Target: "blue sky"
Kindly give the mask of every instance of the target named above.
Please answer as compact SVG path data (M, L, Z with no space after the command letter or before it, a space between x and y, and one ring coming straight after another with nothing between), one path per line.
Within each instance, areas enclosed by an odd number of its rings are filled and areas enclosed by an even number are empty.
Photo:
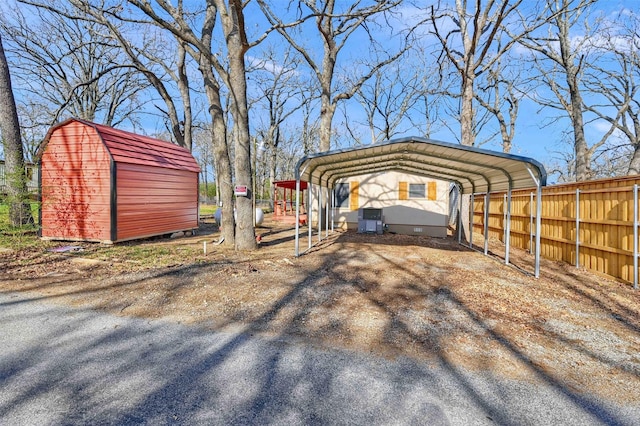
M565 112L542 107L529 98L524 98L521 102L517 122L515 139L511 153L531 157L539 161L550 165L572 151L571 126ZM334 120L334 126L339 126L341 121L345 120L342 110L346 111L350 125L361 137L361 143L370 143L369 130L364 124L366 114L361 106L353 99L348 101L339 109ZM615 19L622 10L637 10L638 0L601 0L591 11L589 17L602 16L606 19ZM349 64L367 56L363 46L367 41L363 34L356 34L351 45L340 54L338 69L343 73L356 72L349 68ZM389 33L411 25L420 19L419 13L413 7L406 7L403 11L400 21L395 22L396 28L383 30L377 39L391 52L398 44L385 38ZM608 128L604 121L591 121L588 113L585 117L585 133L589 146L599 140ZM442 127L431 134L431 138L455 143L459 137L459 130L454 123L450 128ZM405 122L403 130L394 137L423 136L418 130ZM490 142L483 144L482 148L497 150L502 150L500 137L496 136ZM578 41L585 37L582 25L571 29L571 37ZM318 55L321 47L313 41L317 33L311 28L306 43L315 45ZM537 87L531 96L550 96L548 89ZM497 130L497 125L490 126L477 138L480 140ZM519 67L516 71L526 76L533 71L526 64ZM512 48L512 54L517 56L527 53L523 47ZM522 6L523 10L533 5L533 1L525 0ZM428 39L429 35L424 34L422 40L426 45L434 42ZM299 73L309 73L308 69L301 67ZM443 117L446 113L444 106L439 110ZM353 141L345 138L342 143L348 144ZM589 102L594 100L585 95L585 101ZM449 117L450 125L453 118Z
M540 110L540 106L528 99L524 99L521 104L512 154L532 157L544 163L553 162L557 151L567 152L571 150L571 145L565 143L567 139L566 134L569 124L568 119L562 118L547 126L541 125L557 117L559 113L548 109ZM363 43L368 43L361 33L356 35L339 58L339 73L349 73L353 68L349 65L368 54L368 49L363 49ZM356 123L364 122L364 109L354 100L350 100L344 107L348 114L348 119L352 128L361 133L363 143L369 143L369 129ZM401 22L394 22L395 28L384 27L379 29L380 33L379 42L390 51L398 44L386 38L389 33L400 30L401 26L409 25L418 17L413 9L407 7L401 17ZM639 0L601 0L596 7L604 16L612 16L624 9L638 10ZM247 29L260 34L265 23L256 10L247 12ZM586 125L587 140L590 144L599 139L606 129L601 123L595 122ZM457 142L456 128L450 129L442 128L432 134L432 138L450 142ZM163 124L153 115L149 115L143 120L146 133L152 134L163 128ZM317 40L318 34L312 29L304 42L316 47L316 59L321 54ZM415 129L405 124L405 130L396 137L413 136L423 136ZM500 140L497 136L493 142L483 145L483 148L501 150ZM333 124L338 127L344 118L339 108ZM311 73L307 66L299 66L297 73L310 75ZM270 36L268 41L277 45L283 43L278 37ZM249 52L251 58L260 56L259 47ZM581 37L580 29L576 27L574 37ZM524 8L533 3L529 0L525 0ZM349 138L344 138L344 143L350 143ZM205 120L204 115L198 118ZM194 77L198 73L194 69ZM431 42L425 39L425 43ZM9 0L8 4L14 1Z

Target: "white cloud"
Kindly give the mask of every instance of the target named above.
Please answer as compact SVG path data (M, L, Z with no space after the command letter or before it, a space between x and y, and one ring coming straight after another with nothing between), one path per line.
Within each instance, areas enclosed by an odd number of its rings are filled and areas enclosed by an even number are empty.
M260 69L269 72L273 74L281 74L285 69L279 64L273 61L251 56L247 56L247 61L249 68Z

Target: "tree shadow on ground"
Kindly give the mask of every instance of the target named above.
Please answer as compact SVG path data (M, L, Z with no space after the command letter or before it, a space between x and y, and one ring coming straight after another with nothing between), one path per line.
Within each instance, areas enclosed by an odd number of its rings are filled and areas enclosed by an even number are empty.
M551 422L557 424L630 424L640 408L638 403L628 405L629 412L575 387L563 373L549 368L523 342L501 331L506 326L517 326L517 306L510 312L487 311L479 301L503 282L488 281L486 293L469 294L468 289L451 278L459 250L437 248L440 261L430 260L417 243L410 257L393 251L402 244L371 244L355 249L362 241L346 234L317 246L309 256L319 261L263 312L248 316L249 306L241 308L213 331L194 326L185 327L165 320L128 319L39 303L56 297L7 294L1 295L0 330L27 327L26 331L4 332L3 341L13 344L0 351L0 419L17 420L28 418L45 423L160 424L229 423L234 424L277 423L298 424L321 423L380 424L396 423L445 424L453 423L512 424ZM591 283L579 284L564 278L556 290L604 312L613 312L615 321L627 324L624 329L637 341L639 335L636 312ZM551 330L531 321L530 329L567 352L581 353L607 368L618 368L636 388L640 379L639 370L601 355L564 330ZM165 279L172 282L165 290L168 304L179 289L192 284L211 268L210 263L166 269L107 284L112 288L125 290L144 280ZM466 364L452 347L464 341L474 341L480 348L467 356L478 359ZM516 280L511 270L492 262L479 275L492 270L503 280ZM540 282L521 276L518 291L535 291ZM502 361L508 361L525 379L514 378L500 370ZM374 323L375 335L368 340L357 340L363 326ZM101 288L76 290L86 296L105 290ZM396 271L386 282L380 279L384 270Z

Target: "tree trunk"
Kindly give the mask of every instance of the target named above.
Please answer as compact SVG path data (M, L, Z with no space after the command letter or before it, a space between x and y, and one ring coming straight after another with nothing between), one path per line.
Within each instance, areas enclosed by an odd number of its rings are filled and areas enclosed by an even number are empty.
M247 197L236 197L236 232L235 249L240 250L252 250L256 249L255 231L253 221L253 200L255 196L251 189L253 185L253 169L251 161L251 143L249 131L249 123L246 81L245 52L248 47L245 33L243 12L241 2L237 0L230 0L226 9L223 0L218 0L218 7L226 38L230 71L229 76L229 88L232 99L231 111L233 115L235 134L235 176L237 184L246 185L249 190Z
M633 151L629 165L627 173L629 175L640 174L640 143L636 143L633 147Z
M275 192L275 187L274 183L276 179L277 173L277 150L275 147L271 147L269 166L270 171L269 172L270 187L269 191L270 201L270 206L273 212L275 209L275 205L273 204L274 200Z
M576 89L576 81L569 81L569 86L571 105L571 112L574 137L575 171L576 181L584 181L592 178L591 167L591 153L585 139L582 109L583 102L579 90ZM575 78L568 74L567 78Z
M10 73L0 36L0 126L5 158L5 174L7 193L9 205L9 221L12 226L20 226L34 223L29 204L27 201L28 197L23 149L19 124L15 102L11 85Z
M329 94L323 94L321 102L321 111L320 115L321 117L319 133L320 131L320 138L319 151L324 152L329 151L331 147L331 142L332 122L335 110L335 106L331 102Z
M474 91L473 85L474 83L473 72L467 72L467 75L462 75L462 82L461 113L460 117L461 131L461 144L465 146L473 146L475 142L474 123L474 113L473 109ZM470 195L466 193L465 197L461 195L461 209L460 213L462 218L462 225L463 237L466 241L470 241L470 225L468 221L470 210Z
M591 153L585 139L583 113L583 102L579 88L578 75L579 69L573 62L573 58L571 50L568 25L567 21L563 21L558 24L560 36L560 52L566 71L566 79L569 96L569 114L571 119L574 138L575 172L576 181L583 181L591 178Z
M204 85L209 104L209 111L212 122L212 126L213 132L212 136L213 154L215 164L218 200L222 203L221 228L221 236L224 240L224 245L235 245L234 212L234 204L232 182L231 163L228 149L226 128L221 100L220 99L220 88L211 69L211 64L201 55L200 62L200 68L204 81Z
M182 100L184 110L183 112L184 122L182 126L178 122L178 128L173 132L176 137L182 136L182 145L191 152L193 148L193 122L191 104L190 86L187 74L186 57L186 51L184 46L180 40L177 40L178 44L178 79L177 83Z

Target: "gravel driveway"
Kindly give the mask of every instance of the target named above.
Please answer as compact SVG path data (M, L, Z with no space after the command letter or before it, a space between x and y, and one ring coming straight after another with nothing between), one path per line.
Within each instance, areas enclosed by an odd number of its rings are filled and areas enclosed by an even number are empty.
M286 336L267 337L239 327L222 332L165 320L122 317L86 308L61 306L33 293L2 292L0 299L0 424L14 425L137 424L368 424L427 424L431 425L540 424L586 425L595 424L640 424L640 403L617 404L588 396L551 380L518 380L491 373L464 369L441 359L435 362L421 361L405 357L388 358L363 351L325 348Z

